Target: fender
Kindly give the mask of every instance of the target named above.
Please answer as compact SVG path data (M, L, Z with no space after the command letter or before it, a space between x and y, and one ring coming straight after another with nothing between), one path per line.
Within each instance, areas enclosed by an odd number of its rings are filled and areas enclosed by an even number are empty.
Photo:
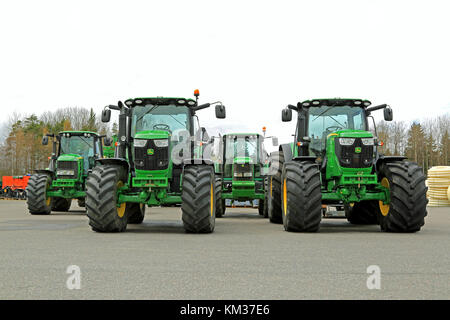
M408 158L404 156L387 156L380 154L375 160L375 168L377 172L379 169L379 165L380 167L382 163L393 162L402 161Z
M214 162L210 159L202 158L194 158L192 159L184 159L183 162L183 166L190 165L198 165L198 164L214 166Z
M47 169L38 169L33 171L38 174L42 174L49 175L53 180L55 177L55 172L51 170Z
M126 159L120 158L99 158L101 159L96 159L95 162L96 164L109 165L118 165L124 167L126 170L128 175L129 169L129 164Z
M291 161L293 159L293 155L292 151L291 146L290 144L281 144L279 148L279 152L280 151L283 153L285 162Z

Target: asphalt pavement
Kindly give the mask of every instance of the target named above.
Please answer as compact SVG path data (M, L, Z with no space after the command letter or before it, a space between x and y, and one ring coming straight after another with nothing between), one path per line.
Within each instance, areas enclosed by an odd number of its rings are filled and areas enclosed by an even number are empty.
M0 200L0 299L450 299L450 208L429 208L425 225L420 232L412 234L396 234L381 232L378 226L358 226L349 224L345 219L323 219L320 232L309 234L285 232L282 226L270 223L251 208L228 208L224 217L216 220L216 231L211 234L185 234L181 220L181 209L177 207L148 209L144 222L140 225L128 225L127 232L110 234L93 232L88 225L88 220L83 209L75 206L67 213L53 213L47 216L29 215L25 201ZM76 265L80 271L80 289L67 289L67 280L74 274L67 274L67 267ZM368 289L369 265L379 269L379 281L371 282L381 284L379 289Z

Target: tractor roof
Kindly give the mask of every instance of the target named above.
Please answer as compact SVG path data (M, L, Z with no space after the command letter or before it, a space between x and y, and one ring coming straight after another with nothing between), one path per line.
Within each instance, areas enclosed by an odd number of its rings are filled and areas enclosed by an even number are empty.
M73 131L69 130L67 131L63 131L59 132L60 135L65 133L69 133L71 135L84 135L85 133L87 134L96 135L94 136L99 136L99 134L95 132L89 131Z
M145 98L134 98L126 100L125 103L128 107L143 106L148 104L159 105L166 105L173 104L179 106L196 106L197 102L193 99L189 98L188 99L180 97L147 97Z
M344 105L362 107L367 107L371 105L371 103L369 100L361 99L338 98L328 98L326 99L315 99L307 100L298 103L298 106L308 107L313 106L323 106L321 105L330 106L342 106Z
M252 136L250 135L262 136L261 134L255 133L227 133L222 136Z

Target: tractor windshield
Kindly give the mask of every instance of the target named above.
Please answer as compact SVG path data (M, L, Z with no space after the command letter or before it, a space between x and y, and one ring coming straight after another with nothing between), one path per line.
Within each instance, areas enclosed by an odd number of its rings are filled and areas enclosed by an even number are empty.
M318 107L310 107L309 110L308 131L308 135L311 139L310 148L310 152L312 155L319 156L323 155L326 145L326 140L328 135L336 131L348 129L357 130L367 130L366 125L364 109L360 107L344 106L322 106Z
M73 135L69 136L62 135L60 142L60 149L59 154L76 154L81 156L87 159L87 158L94 155L94 137L77 136Z
M259 145L261 142L257 135L241 135L239 136L226 136L225 148L225 163L232 163L236 157L249 157L255 165L259 160Z
M133 108L131 135L134 137L135 133L140 131L163 130L173 133L177 131L189 130L190 125L189 120L189 112L188 108L184 106L168 105L158 105L148 104L142 107L138 106Z

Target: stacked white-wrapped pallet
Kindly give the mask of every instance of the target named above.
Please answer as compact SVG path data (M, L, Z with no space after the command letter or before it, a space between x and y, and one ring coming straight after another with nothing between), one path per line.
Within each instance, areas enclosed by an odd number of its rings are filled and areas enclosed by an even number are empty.
M427 197L429 198L428 206L450 206L450 166L438 166L428 169L428 178L426 184L428 187Z

